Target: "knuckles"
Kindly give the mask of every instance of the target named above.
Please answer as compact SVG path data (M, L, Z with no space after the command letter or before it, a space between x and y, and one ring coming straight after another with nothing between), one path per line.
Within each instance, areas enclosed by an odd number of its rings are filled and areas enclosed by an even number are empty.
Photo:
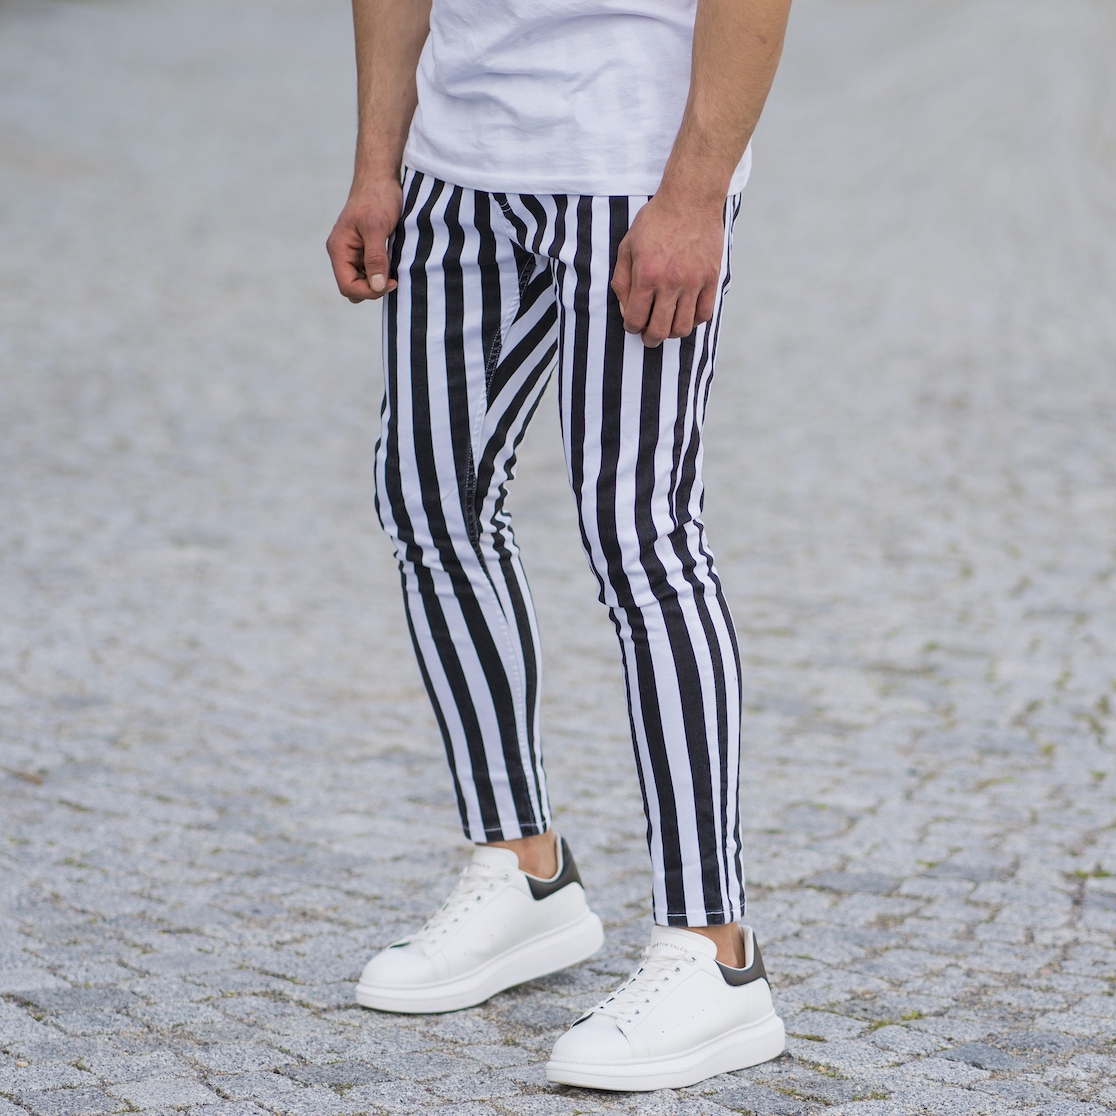
M641 290L697 291L715 284L719 276L719 271L705 268L687 268L665 263L660 265L645 265L633 273L632 288Z

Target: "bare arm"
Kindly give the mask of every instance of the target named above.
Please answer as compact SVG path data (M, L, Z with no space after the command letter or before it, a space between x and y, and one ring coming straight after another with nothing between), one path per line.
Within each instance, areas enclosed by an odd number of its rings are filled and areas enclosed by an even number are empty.
M667 337L686 337L696 326L710 319L715 300L723 241L723 208L732 175L752 135L769 92L782 51L791 0L698 0L689 95L685 113L659 188L653 199L640 211L619 248L612 286L618 296L628 332L641 334L649 346L659 345Z
M386 244L400 216L402 205L400 174L403 151L417 99L415 75L421 50L429 32L430 0L353 0L358 80L359 127L353 183L347 201L326 244L340 292L354 302L381 297L397 285L389 276Z

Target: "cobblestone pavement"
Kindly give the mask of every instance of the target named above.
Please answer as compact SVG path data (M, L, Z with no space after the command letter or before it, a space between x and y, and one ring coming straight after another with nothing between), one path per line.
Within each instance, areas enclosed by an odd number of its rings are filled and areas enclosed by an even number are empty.
M1092 1116L1116 1108L1116 773L1113 769L1116 534L1116 205L1116 11L1108 0L800 0L739 231L736 286L709 437L709 520L743 640L747 672L746 809L750 904L792 1038L777 1062L688 1089L641 1096L547 1088L541 1064L560 1029L628 970L648 931L648 875L613 636L578 547L551 410L530 435L515 500L549 656L544 716L559 824L572 841L609 940L596 960L452 1016L400 1018L357 1010L351 985L366 956L429 913L466 857L438 741L409 652L390 555L373 519L370 458L378 405L377 312L336 298L321 244L345 191L352 129L351 52L345 4L312 0L4 0L0 3L1 309L0 561L0 1115L78 1116L119 1111L324 1114L441 1111L447 1116L559 1116L566 1113L1021 1113Z

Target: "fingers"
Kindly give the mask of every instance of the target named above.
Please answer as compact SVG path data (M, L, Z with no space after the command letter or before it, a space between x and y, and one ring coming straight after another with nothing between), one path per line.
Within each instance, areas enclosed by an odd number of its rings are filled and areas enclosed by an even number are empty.
M626 302L622 304L625 331L631 334L643 334L646 329L651 318L654 304L655 293L653 288L641 286L632 290Z
M623 319L625 331L631 334L643 334L651 317L656 292L653 284L642 282L635 272L629 234L620 242L611 285L617 297Z
M611 286L618 300L626 332L641 335L647 347L658 347L665 339L688 336L696 325L696 314L706 292L697 290L697 284L683 276L671 276L660 253L642 254L637 261L632 249L632 232L620 243ZM712 298L708 300L710 315L712 310Z
M327 249L340 293L354 303L370 299L377 299L395 289L397 283L389 277L389 271L386 244L390 230L369 222L360 222L343 212L327 241Z
M673 320L668 337L675 339L686 337L694 330L696 323L695 314L699 299L692 292L682 292L675 306Z
M677 293L666 291L656 291L648 323L642 333L642 338L645 346L654 348L662 344L664 340L671 336L677 303Z
M610 285L617 298L621 314L625 320L625 329L629 332L639 332L639 329L632 329L628 323L628 317L631 292L632 270L632 259L627 237L621 241L618 250L617 259Z
M618 298L626 331L641 335L645 345L653 348L669 338L676 339L692 335L695 327L709 321L715 311L725 234L724 215L720 207L680 205L656 195L639 209L619 247L612 286Z
M698 296L694 316L693 326L704 324L712 319L716 301L719 284L719 275L717 281L705 285Z

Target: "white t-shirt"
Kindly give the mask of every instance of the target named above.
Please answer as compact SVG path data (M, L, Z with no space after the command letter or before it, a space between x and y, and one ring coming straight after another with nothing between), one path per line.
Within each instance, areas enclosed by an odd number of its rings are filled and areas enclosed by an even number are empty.
M418 102L404 156L405 165L457 185L493 192L603 195L654 194L682 118L688 94L696 0L433 0L429 34L417 70ZM752 163L749 148L732 178L730 194L743 189Z

